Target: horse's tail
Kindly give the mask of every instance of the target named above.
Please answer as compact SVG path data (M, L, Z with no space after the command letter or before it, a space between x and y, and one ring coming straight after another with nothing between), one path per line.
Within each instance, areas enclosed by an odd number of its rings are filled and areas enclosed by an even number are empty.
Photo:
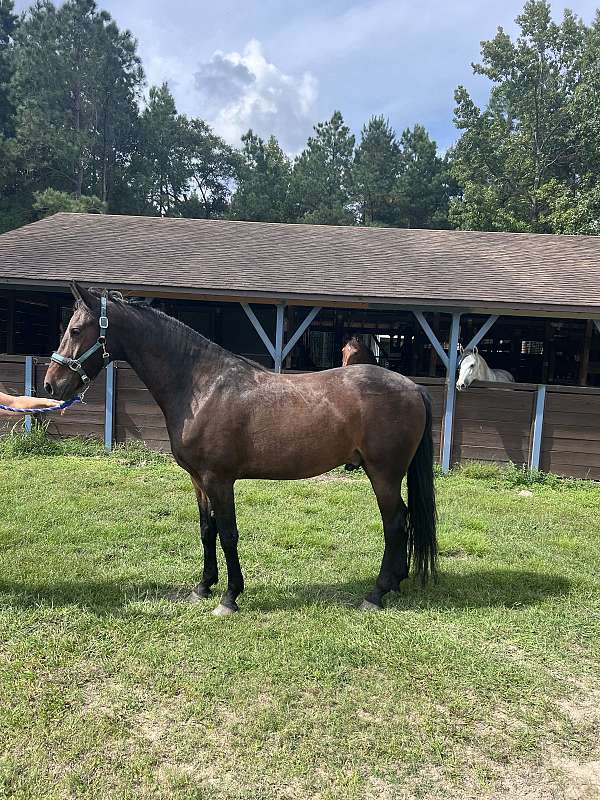
M422 397L426 412L426 423L422 438L407 472L408 502L408 547L409 565L412 561L415 574L425 583L428 577L435 577L437 561L437 546L436 529L437 517L435 497L433 459L432 420L431 400L427 391L420 386Z

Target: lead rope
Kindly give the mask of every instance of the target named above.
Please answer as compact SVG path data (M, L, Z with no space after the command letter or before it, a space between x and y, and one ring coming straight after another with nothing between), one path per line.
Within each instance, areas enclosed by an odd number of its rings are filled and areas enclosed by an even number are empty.
M0 410L8 411L10 412L30 415L31 414L41 414L54 412L63 410L77 403L84 403L83 397L85 392L83 394L75 397L63 402L56 406L40 408L38 409L22 409L0 404Z

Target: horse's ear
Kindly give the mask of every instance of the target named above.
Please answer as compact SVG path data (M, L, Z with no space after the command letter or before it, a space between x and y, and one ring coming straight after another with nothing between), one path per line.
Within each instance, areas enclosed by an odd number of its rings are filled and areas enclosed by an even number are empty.
M459 354L461 354L462 355L464 351L463 345L461 344L459 344Z
M478 353L478 349L476 345L473 349L473 352L476 356Z
M80 301L83 302L80 288L78 284L74 279L70 283L70 290L76 301Z
M70 284L70 288L73 295L78 302L82 302L85 306L91 310L95 309L99 304L98 298L88 289L82 286L73 280Z

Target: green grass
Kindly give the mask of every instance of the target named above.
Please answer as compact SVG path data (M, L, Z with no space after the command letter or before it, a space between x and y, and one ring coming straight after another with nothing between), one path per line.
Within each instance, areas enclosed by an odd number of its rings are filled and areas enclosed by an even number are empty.
M237 488L241 556L247 585L239 616L217 620L209 613L219 599L192 606L169 599L199 579L201 564L196 507L187 476L168 459L125 447L110 457L82 442L59 445L45 457L0 443L0 798L167 798L209 800L316 798L320 800L473 797L562 797L566 787L597 786L600 667L600 486L527 477L525 496L519 471L473 465L437 482L440 512L441 577L425 590L410 580L380 614L361 614L356 609L378 569L383 539L374 501L365 475L336 473L332 479L288 483L241 482Z

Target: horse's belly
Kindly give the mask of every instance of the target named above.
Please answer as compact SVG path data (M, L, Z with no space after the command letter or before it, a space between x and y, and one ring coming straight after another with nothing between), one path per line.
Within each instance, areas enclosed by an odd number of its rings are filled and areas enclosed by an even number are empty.
M355 438L350 431L335 425L322 424L308 430L288 425L284 431L271 430L263 433L254 433L252 437L252 446L243 467L243 477L275 479L293 479L311 477L321 474L347 462L358 460Z

